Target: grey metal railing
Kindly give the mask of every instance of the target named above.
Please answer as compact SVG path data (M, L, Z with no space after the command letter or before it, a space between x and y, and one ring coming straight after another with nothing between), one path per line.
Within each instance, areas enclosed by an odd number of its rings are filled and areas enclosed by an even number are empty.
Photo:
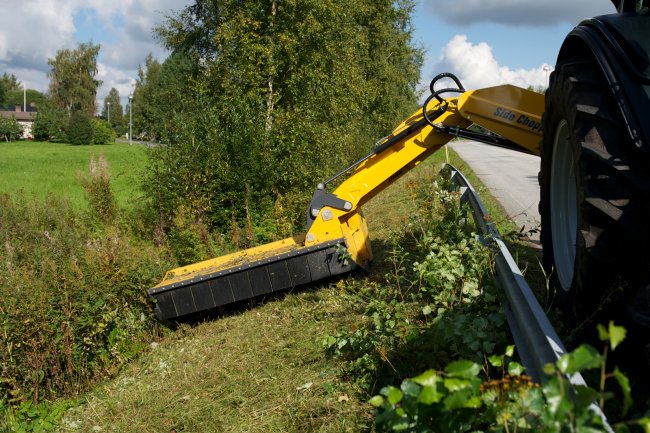
M454 167L446 163L443 170L452 182L452 188L461 194L461 204L467 203L470 207L475 224L485 242L492 242L498 249L495 259L496 276L499 286L504 290L505 296L504 310L519 355L528 375L538 382L543 381L546 376L542 368L549 363L555 363L566 351L565 347L554 329L503 241L476 192L464 176ZM582 376L577 373L568 378L574 386L586 384ZM591 408L600 415L608 432L612 431L599 407L594 404Z

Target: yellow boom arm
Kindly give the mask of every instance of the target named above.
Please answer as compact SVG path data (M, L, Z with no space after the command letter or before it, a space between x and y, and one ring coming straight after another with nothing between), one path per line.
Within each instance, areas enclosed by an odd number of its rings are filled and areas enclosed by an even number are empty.
M363 266L372 257L365 222L358 210L361 206L401 176L420 163L454 137L454 132L475 123L495 133L534 154L539 154L539 142L541 138L541 117L544 105L543 95L509 85L494 87L464 92L460 97L447 99L441 104L431 107L430 111L444 110L430 126L420 110L402 122L380 146L385 148L374 154L356 167L351 174L332 194L348 203L341 210L328 207L321 208L305 238L305 245L314 245L336 238L345 238L348 250L356 264Z
M351 174L331 194L325 190L326 184L321 184L314 194L309 210L307 233L283 240L171 270L165 276L162 282L148 291L156 302L156 313L160 319L169 320L317 281L348 272L356 266L364 267L372 258L367 226L360 209L366 202L456 136L473 136L465 129L474 122L497 135L484 136L497 143L508 143L535 154L539 153L538 145L541 135L541 119L544 103L542 95L509 85L463 92L459 97L443 99L436 96L436 103L426 107L427 119L420 110L405 120L368 156L342 172ZM351 261L342 258L342 248L346 248Z

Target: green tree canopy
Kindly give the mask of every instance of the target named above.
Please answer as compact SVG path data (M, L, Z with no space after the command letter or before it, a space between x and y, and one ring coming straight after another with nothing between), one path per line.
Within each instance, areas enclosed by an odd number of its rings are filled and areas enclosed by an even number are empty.
M64 108L70 113L75 111L82 110L92 116L96 110L96 104L95 100L98 87L102 84L101 80L94 79L97 73L97 59L101 46L90 43L81 43L76 50L64 49L57 51L55 58L47 60L51 69L48 75L50 79L49 94L51 102L55 107Z
M25 99L28 107L32 105L32 104L38 108L43 107L47 98L45 94L36 90L28 89L24 92L22 88L20 89L13 89L6 92L5 96L0 105L6 105L11 106L18 105L23 106Z
M5 71L0 78L0 103L6 106L5 101L8 92L16 90L22 90L22 86L20 82L14 74L9 74Z
M123 124L124 111L121 102L119 93L117 89L111 88L107 96L104 101L102 112L102 117L108 120L110 117L110 123L111 127L119 126Z
M144 67L140 65L138 67L138 75L133 94L133 134L143 139L153 141L157 141L157 121L155 100L159 85L159 79L161 68L161 64L150 53L146 58Z
M181 96L176 104L166 106L169 120L181 126L169 138L169 145L156 150L156 173L165 173L169 177L152 182L170 214L183 203L211 224L225 230L244 225L249 232L278 220L279 212L291 211L290 223L302 222L305 204L314 185L370 149L375 139L384 135L417 105L416 87L422 60L422 51L412 45L410 14L414 4L409 0L358 0L352 8L346 0L292 0L280 1L197 0L169 19L156 33L166 47L193 62L196 72L188 84L191 91Z

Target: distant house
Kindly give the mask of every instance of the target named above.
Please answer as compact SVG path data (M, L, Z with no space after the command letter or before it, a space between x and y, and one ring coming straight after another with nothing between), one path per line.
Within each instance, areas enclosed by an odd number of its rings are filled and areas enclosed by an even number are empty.
M17 105L15 106L0 106L0 116L7 118L14 117L18 123L23 129L22 139L33 139L32 128L37 112L36 107L32 105L27 107L27 111L24 111L22 106Z

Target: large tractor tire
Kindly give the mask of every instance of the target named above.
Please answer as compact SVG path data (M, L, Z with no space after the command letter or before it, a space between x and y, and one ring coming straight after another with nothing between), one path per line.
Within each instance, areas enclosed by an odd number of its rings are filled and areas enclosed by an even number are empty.
M543 245L544 265L550 284L553 302L570 313L569 323L576 324L604 308L611 299L632 298L638 290L649 282L649 216L650 167L648 155L635 147L626 128L611 89L594 60L585 55L559 61L551 76L546 96L543 130L544 137L541 147L540 189L541 241Z

